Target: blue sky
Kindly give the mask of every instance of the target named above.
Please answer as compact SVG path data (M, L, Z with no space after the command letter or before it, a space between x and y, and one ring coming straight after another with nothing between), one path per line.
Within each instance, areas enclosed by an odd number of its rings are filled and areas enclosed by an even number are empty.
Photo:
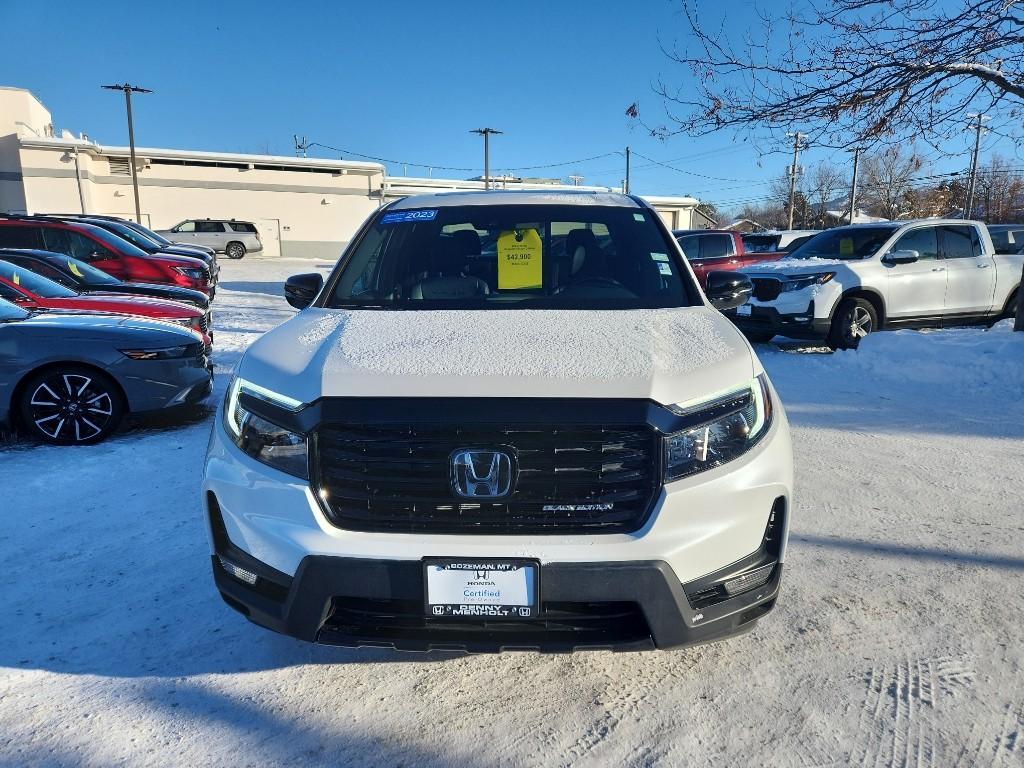
M293 153L292 135L367 155L477 171L434 170L433 175L462 178L479 173L482 157L481 139L467 131L486 124L506 131L492 141L492 170L564 162L619 151L625 146L679 170L671 170L634 156L632 190L644 194L691 194L729 206L764 195L788 162L782 153L764 158L732 134L656 140L624 113L636 101L646 122L661 124L664 112L651 86L660 78L683 84L690 75L665 59L658 45L686 33L674 0L485 3L477 2L235 2L130 3L119 0L90 5L60 1L39 4L0 0L0 28L19 31L0 46L0 84L30 88L53 112L55 124L108 144L127 143L122 99L98 85L128 80L155 90L135 100L137 142L141 145L223 151ZM618 185L623 176L623 158L617 155L523 174L566 177L575 172L588 184ZM739 28L758 23L747 3L725 3L730 25ZM391 174L427 175L427 168L389 164ZM963 161L943 161L938 171L966 166L969 138L965 132ZM830 153L810 149L804 157L809 164ZM338 156L317 147L310 154Z

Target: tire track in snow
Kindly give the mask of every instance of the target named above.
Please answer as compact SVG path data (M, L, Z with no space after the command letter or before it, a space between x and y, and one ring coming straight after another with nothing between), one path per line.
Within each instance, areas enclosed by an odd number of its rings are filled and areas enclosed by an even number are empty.
M857 722L858 747L852 752L850 762L865 768L883 766L901 766L921 768L941 764L941 745L936 742L934 718L939 702L937 692L952 696L972 685L974 678L973 670L959 658L912 659L908 657L892 666L872 667L865 676L865 692Z

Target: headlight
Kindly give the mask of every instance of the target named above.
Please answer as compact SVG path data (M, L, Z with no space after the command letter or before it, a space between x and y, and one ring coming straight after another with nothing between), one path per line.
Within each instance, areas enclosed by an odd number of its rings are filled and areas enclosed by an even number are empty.
M696 406L674 409L681 415L688 416L695 422L693 426L665 437L665 482L675 480L717 467L734 459L746 452L764 436L771 422L772 406L766 376L762 374L751 382L749 386Z
M174 267L174 269L184 276L197 280L203 278L204 274L203 270L199 268L187 267Z
M783 292L797 291L815 285L822 285L832 280L836 275L835 271L810 275L796 275L788 277L783 283L782 288Z
M198 354L198 345L181 345L181 346L147 349L137 349L121 350L122 354L134 360L175 359Z
M242 392L290 410L298 410L303 405L292 399L276 394L236 377L232 381L228 389L223 410L224 426L237 447L252 458L296 477L308 480L308 445L306 436L288 430L245 409L239 402L239 396Z

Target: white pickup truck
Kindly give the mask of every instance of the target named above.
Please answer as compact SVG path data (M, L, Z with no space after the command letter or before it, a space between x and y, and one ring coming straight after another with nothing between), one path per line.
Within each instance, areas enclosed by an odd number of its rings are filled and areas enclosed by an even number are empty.
M752 341L766 341L776 335L825 341L834 348L856 348L861 338L879 329L991 322L1014 314L1018 299L1024 255L997 255L985 224L975 221L932 219L847 226L827 230L813 237L783 260L755 264L743 270L753 283L752 299L737 309L732 319Z

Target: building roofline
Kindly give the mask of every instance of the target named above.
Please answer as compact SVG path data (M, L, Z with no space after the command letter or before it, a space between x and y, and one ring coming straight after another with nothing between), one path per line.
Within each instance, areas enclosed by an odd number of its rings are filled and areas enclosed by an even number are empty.
M364 175L384 174L384 166L378 163L355 161L284 156L196 151L165 148L136 147L136 156L151 159L193 160L201 162L217 162L287 166L302 168L320 168L342 170ZM91 154L118 157L130 157L130 148L102 145L85 139L63 138L21 137L21 146L48 149L77 149Z

